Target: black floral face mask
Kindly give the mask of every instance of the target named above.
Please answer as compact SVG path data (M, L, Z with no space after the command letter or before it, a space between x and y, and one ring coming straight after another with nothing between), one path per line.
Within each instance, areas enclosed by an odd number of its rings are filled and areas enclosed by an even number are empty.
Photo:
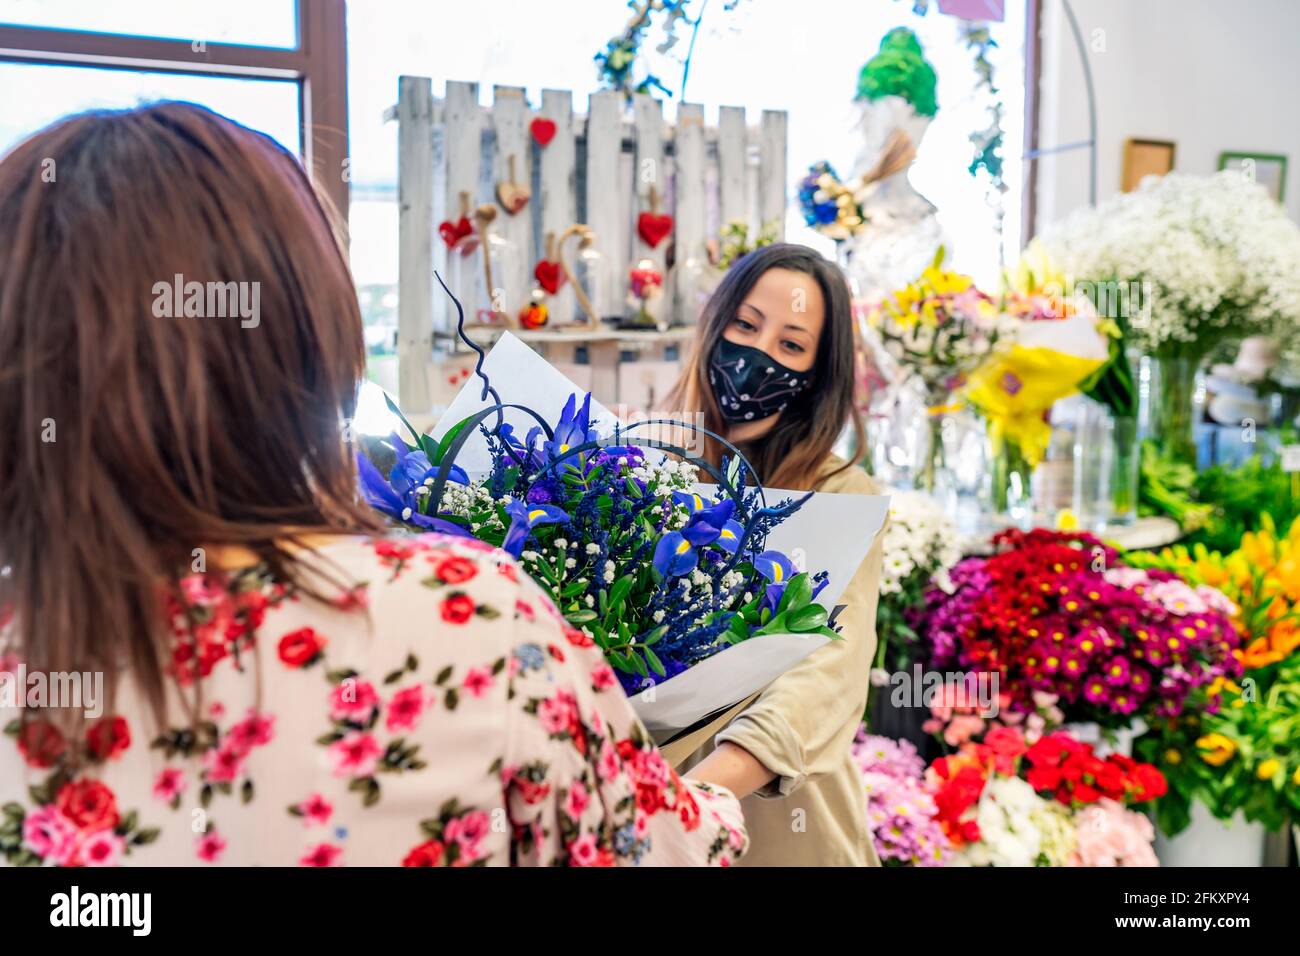
M790 402L808 387L812 373L794 371L773 359L764 351L721 339L710 360L709 380L725 420L730 423L759 420L784 410Z

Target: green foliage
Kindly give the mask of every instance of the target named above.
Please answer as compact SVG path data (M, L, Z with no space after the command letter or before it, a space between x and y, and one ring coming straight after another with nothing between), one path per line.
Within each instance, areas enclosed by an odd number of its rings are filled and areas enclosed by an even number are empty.
M859 77L857 98L873 101L889 95L898 95L908 101L920 116L934 116L937 111L935 92L937 78L931 65L925 60L920 43L910 29L900 27L892 30L882 39L879 52L864 65Z

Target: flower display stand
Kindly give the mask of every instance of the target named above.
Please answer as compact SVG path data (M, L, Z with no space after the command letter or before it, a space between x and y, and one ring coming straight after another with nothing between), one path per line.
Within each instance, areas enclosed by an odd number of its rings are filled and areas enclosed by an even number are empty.
M1257 867L1262 865L1268 833L1262 824L1246 822L1240 814L1228 821L1222 821L1214 817L1202 803L1193 802L1191 812L1191 823L1185 830L1171 838L1157 831L1156 852L1163 866Z

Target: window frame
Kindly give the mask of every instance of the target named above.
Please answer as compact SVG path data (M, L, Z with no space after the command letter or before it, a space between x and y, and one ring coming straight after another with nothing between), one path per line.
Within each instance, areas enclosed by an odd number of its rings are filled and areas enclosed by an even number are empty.
M347 174L348 149L346 0L295 0L297 43L292 49L220 43L191 41L0 24L0 62L91 67L125 70L251 79L293 80L299 88L299 152L316 185L334 204L342 225L346 226L350 194L350 178Z

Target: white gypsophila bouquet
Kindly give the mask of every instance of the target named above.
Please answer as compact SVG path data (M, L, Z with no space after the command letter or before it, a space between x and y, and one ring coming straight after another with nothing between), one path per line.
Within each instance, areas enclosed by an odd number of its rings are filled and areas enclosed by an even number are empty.
M884 595L901 593L906 581L919 573L927 582L932 579L946 590L947 572L961 557L956 526L933 497L920 492L891 490L889 518L883 537L883 562L880 591Z
M1069 810L1057 803L1040 797L1029 783L1019 778L995 777L987 782L975 815L979 830L979 839L955 852L954 865L1007 867L1062 866L1067 864L1075 848L1075 828Z
M951 589L947 571L962 558L956 525L933 498L921 492L891 490L889 520L883 533L883 555L879 603L877 616L878 648L876 668L882 671L905 670L913 661L917 638L912 619L923 606L927 589L934 583L946 591Z
M1234 170L1207 176L1171 174L1146 178L1136 191L1118 195L1094 209L1082 209L1042 236L1043 246L1074 282L1092 282L1100 293L1112 296L1118 291L1132 340L1148 354L1203 356L1220 338L1272 333L1285 342L1300 326L1300 229L1262 187ZM1128 297L1130 285L1142 292Z

